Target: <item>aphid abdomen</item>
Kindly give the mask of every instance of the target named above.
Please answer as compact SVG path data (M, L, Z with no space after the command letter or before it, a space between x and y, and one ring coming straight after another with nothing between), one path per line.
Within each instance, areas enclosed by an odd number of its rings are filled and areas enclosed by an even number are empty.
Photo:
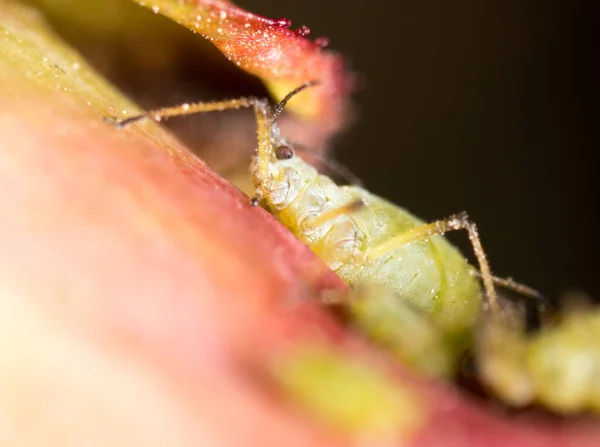
M351 262L345 263L335 270L348 284L372 283L384 285L430 315L439 326L448 333L460 336L471 327L481 310L482 296L479 283L472 273L473 269L459 252L441 236L434 236L426 240L413 242L399 247L375 259L362 263ZM352 216L359 231L365 235L361 249L365 252L398 235L425 224L406 210L356 187L344 187L355 199L360 198L366 202L366 208Z
M422 221L403 209L372 194L361 188L352 186L338 186L329 178L319 174L299 157L277 161L272 164L272 177L269 183L269 192L264 199L269 211L305 243L351 286L366 283L379 284L389 288L431 316L439 327L458 345L463 343L455 339L466 338L481 308L482 296L478 281L472 274L472 269L458 251L441 236L433 236L428 239L408 243L373 259L365 261L365 255L368 250L412 229L424 225ZM359 201L367 205L357 212L343 213L327 219L327 213Z

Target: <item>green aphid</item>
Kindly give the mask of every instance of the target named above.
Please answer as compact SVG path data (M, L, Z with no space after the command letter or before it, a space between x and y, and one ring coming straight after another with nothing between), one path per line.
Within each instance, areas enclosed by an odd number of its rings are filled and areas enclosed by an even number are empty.
M508 309L483 319L478 337L477 359L481 379L492 391L504 401L514 406L523 406L538 403L558 413L565 414L588 412L600 413L600 310L596 308L586 311L576 311L563 314L560 321L545 325L533 334L526 334L524 326L524 319L520 312Z
M258 151L250 169L256 190L252 205L262 204L333 269L352 289L345 295L324 295L322 301L343 305L353 325L368 338L383 346L405 364L437 377L452 377L465 350L472 349L483 382L505 402L517 406L539 403L559 413L590 411L600 413L600 312L571 313L558 324L545 327L532 336L526 334L520 317L499 310L495 283L531 297L540 297L536 291L507 279L496 278L492 275L475 226L464 213L427 224L403 209L356 186L339 186L294 154L294 145L279 134L276 119L290 98L312 84L308 83L295 90L274 108L266 99L244 98L217 102L188 104L149 112L114 123L119 127L146 117L157 121L170 116L249 107L254 109L258 125ZM396 388L377 372L331 352L311 348L288 358L277 374L277 380L293 400L321 419L342 430L357 430L387 435L397 429L414 425L419 406L408 390ZM479 272L441 235L459 228L467 231L479 264ZM485 293L481 290L479 278L483 283Z
M326 262L352 288L361 288L361 301L348 296L346 302L350 314L364 333L387 347L405 363L438 376L451 376L458 359L471 344L471 331L483 308L496 306L495 281L526 293L531 291L510 281L493 278L475 226L464 213L442 220L427 224L403 209L356 186L339 186L294 154L293 144L280 135L276 120L292 97L314 83L307 83L288 94L278 105L272 106L266 99L242 98L224 101L190 104L148 112L116 123L120 127L146 117L158 121L169 116L251 107L256 113L258 132L258 150L251 166L251 173L256 190L252 205L262 204L301 240ZM485 288L485 296L481 290L478 273L451 244L442 237L443 233L461 229L467 231L479 263L480 275ZM425 348L429 343L438 360L414 355L415 346ZM406 317L413 314L413 325L407 324Z
M258 121L258 152L250 169L256 189L253 204L261 203L301 240L326 262L350 287L377 286L376 291L363 300L361 311L351 295L348 299L349 309L364 332L391 349L402 360L422 370L445 376L452 375L458 359L471 344L471 331L486 302L494 306L497 300L491 273L474 224L463 213L428 225L405 210L356 186L339 186L295 154L292 143L280 136L275 120L288 99L309 85L305 85L292 92L275 108L266 103L254 104ZM454 247L441 236L445 232L459 229L467 230L477 256L486 293L487 301L482 293L477 272ZM432 368L430 358L413 356L411 342L422 347L435 338L433 350L441 355L443 367ZM404 300L425 316L421 319L423 331L410 332L401 316L407 314ZM428 334L421 340L416 339L422 334Z

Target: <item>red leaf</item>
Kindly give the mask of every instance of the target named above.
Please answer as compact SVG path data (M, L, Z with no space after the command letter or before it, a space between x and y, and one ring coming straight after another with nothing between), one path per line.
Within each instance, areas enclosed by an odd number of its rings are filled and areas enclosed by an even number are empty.
M302 27L295 31L290 28L291 22L286 19L271 19L250 13L226 1L218 0L188 0L184 2L173 0L162 0L152 1L134 0L140 4L151 8L156 12L167 16L209 39L231 60L248 72L261 78L277 100L282 99L288 92L307 81L316 80L320 82L320 88L311 89L289 104L289 109L318 123L329 132L339 129L347 116L348 97L353 85L352 77L346 70L341 57L323 49L325 42L323 38L312 41L307 38L308 28Z

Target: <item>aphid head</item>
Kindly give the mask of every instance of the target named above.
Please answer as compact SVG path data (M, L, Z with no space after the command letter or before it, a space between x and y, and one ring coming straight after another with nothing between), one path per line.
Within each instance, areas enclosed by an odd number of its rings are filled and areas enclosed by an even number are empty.
M280 135L276 120L283 111L287 103L296 95L305 89L318 84L316 81L310 81L300 86L289 93L277 105L273 107L266 103L260 104L258 108L258 145L257 154L251 168L253 180L256 187L255 195L252 201L253 206L257 206L262 199L268 200L282 175L280 165L294 158L294 150Z

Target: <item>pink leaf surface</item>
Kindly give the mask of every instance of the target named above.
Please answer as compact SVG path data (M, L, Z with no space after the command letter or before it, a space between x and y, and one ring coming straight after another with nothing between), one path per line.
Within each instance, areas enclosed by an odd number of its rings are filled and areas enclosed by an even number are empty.
M338 130L348 115L348 95L352 87L352 78L345 68L341 57L323 49L323 38L313 41L306 37L308 29L304 27L294 31L290 28L291 21L283 18L269 19L246 11L227 1L219 0L158 0L152 1L134 0L139 4L149 7L157 13L164 14L208 39L224 53L226 57L248 72L261 78L277 100L282 99L289 91L308 81L316 80L321 83L321 88L313 90L289 105L290 110L318 123L330 131Z

